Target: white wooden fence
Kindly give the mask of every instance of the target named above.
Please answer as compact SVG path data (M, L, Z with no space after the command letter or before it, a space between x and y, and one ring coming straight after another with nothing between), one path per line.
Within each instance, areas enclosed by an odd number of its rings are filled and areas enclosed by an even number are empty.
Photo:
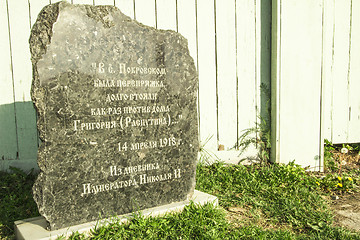
M266 106L271 103L261 89L261 83L269 87L271 75L272 95L272 125L273 159L279 162L287 162L293 160L305 166L309 165L315 169L322 169L323 138L336 142L360 142L360 94L356 94L360 89L360 51L359 46L360 0L221 0L67 0L75 4L116 5L123 13L144 24L161 29L170 29L179 32L188 39L190 52L196 63L199 75L199 92L198 101L200 139L207 151L216 155L221 159L235 162L245 156L253 155L257 150L247 152L242 157L234 147L243 130L254 126L259 123L258 115L262 115L266 120ZM35 113L30 96L30 90L32 74L28 41L31 27L41 9L52 1L46 0L0 0L0 79L0 170L13 166L29 169L36 166L36 159L38 143ZM219 145L224 145L225 151L218 151Z
M273 140L273 159L279 162L287 162L293 160L305 166L309 165L315 169L322 168L323 144L324 138L336 143L360 142L360 4L360 0L307 0L303 1L291 0L275 0L273 4L272 74L273 102L272 116L273 128L272 134Z

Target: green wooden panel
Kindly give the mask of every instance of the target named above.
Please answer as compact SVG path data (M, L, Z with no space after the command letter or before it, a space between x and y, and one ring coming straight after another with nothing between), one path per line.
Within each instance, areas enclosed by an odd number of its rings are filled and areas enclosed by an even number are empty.
M38 143L38 137L36 123L36 115L32 102L16 102L16 103L0 105L0 159L0 170L4 170L8 169L8 166L15 166L24 169L30 169L34 166L36 166ZM16 108L16 114L14 113Z
M15 118L14 109L14 105L13 103L11 104L4 104L0 105L0 157L0 161L7 160L12 160L17 158L17 152L18 154L17 147L16 131Z
M38 138L36 122L36 115L33 103L29 101L30 102L16 102L15 104L16 108L17 126L18 139L19 151L19 159L25 160L26 159L32 160L37 158Z

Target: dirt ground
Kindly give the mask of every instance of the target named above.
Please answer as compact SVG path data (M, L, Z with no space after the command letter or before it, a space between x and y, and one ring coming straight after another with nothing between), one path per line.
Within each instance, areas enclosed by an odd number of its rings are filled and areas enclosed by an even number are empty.
M333 210L335 217L335 224L346 227L347 228L359 231L360 229L360 192L356 192L352 194L347 194L342 196L338 196L339 198L340 199L335 199L336 197L331 200L331 204L330 205L332 210Z
M335 223L342 226L359 231L360 229L360 187L359 185L354 193L336 196L332 196L330 204L335 216ZM348 153L344 154L338 151L333 151L333 155L336 160L340 163L341 161L341 171L348 171L354 169L359 169L360 165L360 156L358 152Z

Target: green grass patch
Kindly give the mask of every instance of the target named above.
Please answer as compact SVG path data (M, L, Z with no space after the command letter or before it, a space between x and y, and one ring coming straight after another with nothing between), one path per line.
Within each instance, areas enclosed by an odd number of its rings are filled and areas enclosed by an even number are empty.
M220 208L209 204L199 206L192 203L180 213L167 214L161 217L145 217L138 213L134 213L132 218L126 223L122 224L116 218L105 226L97 227L87 236L75 232L70 238L74 240L79 239L360 239L360 234L340 227L334 227L333 222L333 217L322 195L327 194L319 183L319 179L292 163L285 165L273 165L257 166L227 165L220 163L216 163L208 166L199 164L197 170L197 189L214 195L219 198ZM13 239L13 221L31 217L39 215L31 195L31 188L36 176L32 174L26 174L14 168L12 173L0 173L0 239Z
M119 221L112 222L105 226L94 229L89 238L75 234L69 239L143 239L226 239L231 233L231 229L229 224L225 218L225 212L215 207L211 204L207 204L203 206L198 206L193 203L187 206L186 206L182 212L170 214L160 217L145 217L136 213L128 223L120 224Z
M37 175L32 172L27 174L20 170L15 168L11 168L11 172L0 172L0 239L12 239L14 236L14 221L18 220L23 219L39 216L38 210L36 205L32 197L32 186L34 182Z
M219 163L208 166L203 166L199 165L197 174L197 188L202 191L208 192L219 197L220 201L220 205L226 208L230 206L239 206L249 210L248 213L259 217L259 213L272 224L279 225L285 225L300 232L309 229L319 230L327 225L332 224L332 217L327 205L321 197L318 192L319 187L316 182L316 178L310 177L303 169L292 164L286 165L270 165L259 167L255 165L251 166L234 165L229 166Z

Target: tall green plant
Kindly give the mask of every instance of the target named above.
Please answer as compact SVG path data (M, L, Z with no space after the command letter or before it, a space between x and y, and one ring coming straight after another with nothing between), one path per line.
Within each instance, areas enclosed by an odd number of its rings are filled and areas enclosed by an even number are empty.
M257 156L260 163L269 163L270 161L270 152L271 148L270 135L270 128L265 120L260 117L259 116L260 122L261 123L251 128L245 129L242 134L239 138L238 145L241 152L240 154L244 153L251 145L255 146L258 150L258 152Z
M271 126L270 122L271 110L270 104L271 96L271 91L269 87L265 84L261 84L260 87L262 94L264 94L267 100L266 105L265 112L264 116L258 116L259 123L255 123L255 126L244 130L242 134L239 138L237 143L239 148L241 152L240 154L244 153L251 145L255 146L258 150L257 158L261 164L270 162L271 138Z

